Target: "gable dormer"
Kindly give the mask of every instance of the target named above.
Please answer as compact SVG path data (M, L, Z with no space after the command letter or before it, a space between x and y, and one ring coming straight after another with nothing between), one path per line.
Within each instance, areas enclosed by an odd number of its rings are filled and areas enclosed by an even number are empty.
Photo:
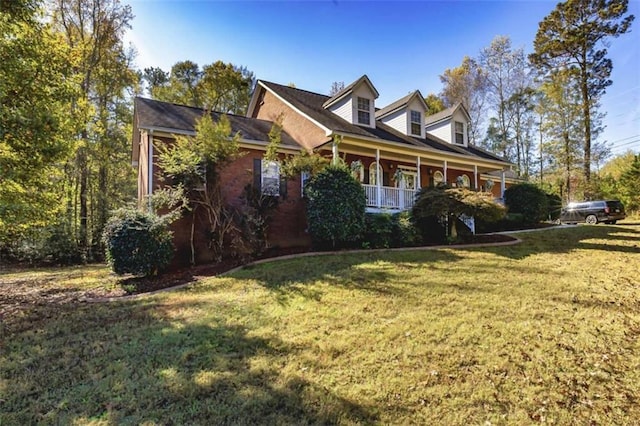
M329 99L323 104L323 108L328 110L353 124L373 128L375 128L375 100L380 95L367 76L364 75L357 80L346 87Z
M419 91L416 91L383 108L376 112L376 119L408 136L421 138L425 138L425 114L427 110L427 106L422 95Z
M431 134L452 144L468 147L468 124L470 121L470 117L465 107L460 102L452 107L446 109L438 113L428 116L425 120L426 124L425 126L427 134Z

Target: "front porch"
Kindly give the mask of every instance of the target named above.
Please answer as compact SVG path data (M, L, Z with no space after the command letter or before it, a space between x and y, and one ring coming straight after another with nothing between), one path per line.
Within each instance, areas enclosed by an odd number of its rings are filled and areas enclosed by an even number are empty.
M414 204L415 198L418 191L413 189L405 189L393 187L365 184L361 184L365 190L368 209L402 211L411 209Z

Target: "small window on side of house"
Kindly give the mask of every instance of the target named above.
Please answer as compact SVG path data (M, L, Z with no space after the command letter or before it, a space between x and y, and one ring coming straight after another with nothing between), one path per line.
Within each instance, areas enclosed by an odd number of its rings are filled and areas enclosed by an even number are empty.
M464 124L461 122L457 122L456 120L455 125L455 143L457 144L464 145Z
M410 110L410 130L412 135L417 136L421 136L421 115L419 111Z
M262 160L261 181L261 191L263 195L274 196L280 196L280 163L276 161Z
M306 171L302 171L300 175L301 179L301 193L304 197L304 190L307 183L311 176L310 172Z
M357 120L358 124L371 125L370 118L370 100L366 98L357 97Z

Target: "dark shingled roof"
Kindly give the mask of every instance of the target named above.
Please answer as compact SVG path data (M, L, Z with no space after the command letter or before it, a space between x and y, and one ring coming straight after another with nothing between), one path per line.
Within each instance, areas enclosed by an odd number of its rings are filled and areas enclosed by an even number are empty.
M137 128L152 128L178 132L183 131L191 132L195 131L195 121L206 113L204 109L175 104L171 103L136 97L134 101L134 118ZM269 121L230 114L223 114L228 117L233 133L239 132L242 139L269 142L269 135L273 123ZM283 131L282 136L282 146L300 148L295 140ZM212 112L211 115L215 122L219 119L222 113Z
M419 145L414 139L395 131L394 129L378 121L376 123L376 128L371 128L352 124L322 106L329 98L328 96L261 80L260 83L267 87L284 99L304 114L316 121L325 127L335 132L342 133L346 133L369 138L384 140L412 145Z
M355 86L362 82L367 82L370 87L374 90L376 99L379 95L377 91L366 74L357 80L353 82L335 94L331 97L327 97L326 101L323 103L322 107L325 108L344 96L348 93L352 91Z
M261 80L260 83L284 99L304 114L329 129L335 132L348 134L420 147L428 147L445 152L471 156L494 161L508 162L502 158L472 146L467 147L451 144L430 134L425 138L412 137L404 134L376 119L376 129L352 124L323 107L330 96L320 94ZM408 101L415 92L390 105L391 106L401 101Z
M425 118L425 124L428 125L442 120L452 116L454 112L462 103L457 103L457 104L435 114L430 115Z

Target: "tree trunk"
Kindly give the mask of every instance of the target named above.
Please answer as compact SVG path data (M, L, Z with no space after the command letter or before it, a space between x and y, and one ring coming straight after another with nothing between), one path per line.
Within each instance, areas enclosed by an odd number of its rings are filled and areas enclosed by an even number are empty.
M79 190L80 212L79 244L81 251L86 252L88 245L88 169L86 148L83 147L78 150L77 159L79 174ZM82 131L82 139L86 141L87 136L86 131Z
M591 175L590 169L591 163L591 128L590 103L588 85L588 73L587 75L586 65L583 65L583 69L581 71L581 87L583 104L584 126L585 135L584 146L584 176L587 189L590 183ZM583 64L586 64L586 52L583 55ZM584 195L590 195L589 193Z

